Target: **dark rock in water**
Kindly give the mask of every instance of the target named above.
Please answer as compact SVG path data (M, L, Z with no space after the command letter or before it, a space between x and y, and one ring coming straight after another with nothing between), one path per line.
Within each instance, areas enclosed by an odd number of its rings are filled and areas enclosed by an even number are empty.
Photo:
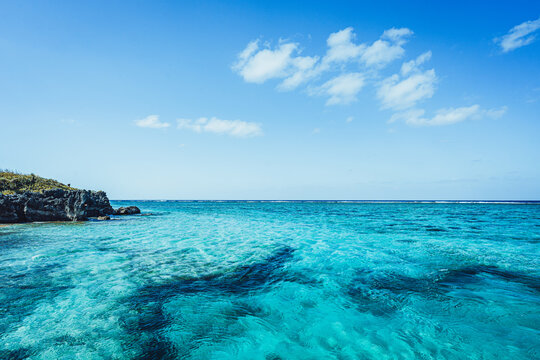
M105 216L101 216L97 217L97 220L111 220L110 216L106 215Z
M75 190L53 189L40 192L27 192L11 195L0 195L0 223L9 223L43 221L77 221L86 220L90 217L96 217L108 215L114 212L104 191Z
M114 215L127 215L140 214L141 212L139 208L135 206L130 206L126 207L121 207L115 210L114 211Z
M175 347L161 335L163 329L171 325L172 320L164 309L164 305L172 298L179 295L200 294L211 292L221 292L227 294L245 295L255 291L264 291L281 282L287 281L291 282L302 281L296 274L290 274L286 266L293 258L295 250L287 245L277 249L267 257L258 262L253 262L227 270L221 273L214 273L192 278L175 278L153 284L148 284L141 287L134 293L130 300L129 306L138 313L138 323L127 325L130 331L144 339L143 353L138 359L186 359L192 350L190 347ZM250 306L246 304L227 313L227 318L236 320L247 315L253 316L261 310L254 306ZM216 336L221 336L213 329L191 335L193 343ZM134 326L137 331L133 331Z

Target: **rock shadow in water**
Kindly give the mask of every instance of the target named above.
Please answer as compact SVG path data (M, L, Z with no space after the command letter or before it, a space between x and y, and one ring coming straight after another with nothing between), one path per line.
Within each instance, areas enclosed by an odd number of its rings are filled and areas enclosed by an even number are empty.
M474 265L455 270L450 270L445 272L435 280L441 288L447 288L458 287L463 284L471 283L480 281L488 275L504 281L520 284L538 292L540 292L540 278L516 271L506 270L490 265Z
M0 305L0 313L2 317L0 320L0 334L6 333L15 328L39 305L42 300L53 298L59 294L73 288L73 283L67 278L59 278L52 275L65 265L58 263L49 263L44 265L34 266L29 269L23 269L6 267L0 268L0 291L5 299Z
M19 348L15 350L0 350L0 359L11 360L21 360L26 359L32 356L33 352L28 348Z
M239 266L229 273L212 274L194 278L180 278L161 284L152 284L140 288L134 301L140 303L146 303L158 300L166 301L170 297L180 294L188 294L206 292L224 292L236 294L240 294L256 290L260 290L273 284L284 281L307 283L312 283L312 281L298 274L291 274L286 272L283 268L286 263L293 257L294 249L288 247L284 247L279 249L262 261L251 264Z
M494 278L501 281L522 285L536 292L540 292L540 278L523 273L509 270L505 270L495 266L479 264L440 272L428 277L417 278L395 273L376 274L368 270L360 272L354 283L347 292L357 306L363 311L368 311L379 316L390 315L407 303L410 295L419 295L429 298L436 298L447 297L452 290L460 288L464 286L481 282L489 278Z
M30 269L13 269L8 267L0 268L0 292L4 296L4 300L0 305L0 334L7 334L15 329L40 305L41 301L53 298L64 292L73 288L73 284L69 279L61 278L57 278L51 274L64 266L58 263L49 263L39 266L35 266ZM21 359L25 359L34 355L36 349L23 347L15 349L2 348L4 344L0 344L0 359L8 359L12 360Z
M178 356L178 351L170 341L163 340L156 336L149 341L144 344L142 353L134 359L141 360L170 360L182 358Z
M218 292L234 295L243 295L253 291L262 291L279 282L288 281L311 284L313 281L297 274L288 273L284 268L294 255L294 249L287 245L278 249L264 260L250 264L240 266L227 273L214 274L193 278L180 278L160 284L152 284L141 287L135 296L129 299L139 314L136 326L138 331L151 340L145 341L140 359L155 359L182 358L195 349L178 349L160 334L161 330L171 324L171 319L163 312L163 305L174 296ZM246 311L239 311L230 319L239 318L246 315Z

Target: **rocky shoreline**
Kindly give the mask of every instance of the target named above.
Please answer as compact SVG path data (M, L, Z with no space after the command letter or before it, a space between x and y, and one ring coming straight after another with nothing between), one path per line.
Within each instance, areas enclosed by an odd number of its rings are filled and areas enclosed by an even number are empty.
M0 194L0 223L19 223L41 221L83 221L92 218L108 219L110 215L128 215L140 213L140 210L134 206L114 210L110 203L104 191L76 190L52 189L41 192L26 192L10 195L4 195Z

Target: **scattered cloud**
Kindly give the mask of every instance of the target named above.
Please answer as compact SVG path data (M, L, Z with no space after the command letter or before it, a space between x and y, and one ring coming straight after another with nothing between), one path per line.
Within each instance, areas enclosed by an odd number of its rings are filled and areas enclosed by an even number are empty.
M177 119L177 128L189 130L199 133L206 132L220 134L226 134L235 137L243 137L243 138L263 135L262 129L260 124L238 120L224 120L213 117L209 119L204 117L195 120L189 119Z
M500 118L507 112L508 108L507 106L503 106L497 109L493 109L485 110L484 112L485 116L489 118L496 119Z
M353 31L352 26L329 35L327 42L328 49L326 54L322 59L325 69L329 63L339 63L359 58L367 46L363 44L357 45L352 42L356 36Z
M473 105L469 107L451 108L438 110L433 118L424 118L425 110L421 109L414 109L404 113L395 115L392 117L393 119L402 117L408 125L419 126L438 126L454 124L466 120L479 112L479 105Z
M309 79L317 74L315 67L316 62L317 64L318 58L316 57L311 57L307 56L305 57L297 57L291 60L293 71L284 79L282 83L278 85L278 88L285 91L294 89Z
M439 109L432 117L426 116L425 110L416 107L422 102L433 97L439 80L434 68L422 69L423 65L432 59L432 51L426 51L415 58L402 63L399 71L393 75L383 74L383 69L392 62L405 56L404 46L413 34L409 28L392 28L385 30L379 38L372 42L358 43L356 34L351 26L328 35L326 42L327 46L326 53L313 56L302 56L299 44L293 42L280 40L279 44L273 48L266 42L262 47L257 40L250 42L243 51L239 53L233 68L246 82L263 83L271 79L280 79L276 89L288 91L295 89L305 83L307 95L322 95L327 97L326 105L346 105L356 101L361 90L368 84L375 86L377 98L380 102L381 109L388 109L394 112L389 122L403 121L411 126L437 126L454 124L468 120L486 117L495 118L502 116L506 111L506 107L484 110L477 104L463 107ZM534 32L540 28L540 19L526 22L515 27L505 36L496 40L506 52L530 43L535 39ZM193 121L179 122L179 127L195 131L230 132L230 126L219 126L228 130L215 131L208 129L215 118L209 120L203 118ZM351 116L346 119L347 124L355 119ZM312 132L317 133L320 129L316 129ZM256 133L262 132L257 128Z
M364 76L360 73L348 73L336 77L328 81L321 86L320 90L324 93L331 97L326 102L327 105L344 104L350 103L356 100L356 96L364 85Z
M421 70L420 66L431 58L431 51L427 51L413 60L403 63L400 70L400 74L395 74L385 79L381 82L377 91L377 96L381 102L382 109L388 109L401 110L413 107L419 102L432 97L435 91L435 85L437 81L437 77L434 69L426 70Z
M312 130L312 134L319 134L321 131L321 129L319 128L315 128Z
M268 49L259 50L258 40L249 43L239 56L239 61L232 67L243 77L246 82L261 83L269 79L283 77L287 75L286 70L290 65L292 60L291 56L298 46L293 43L286 43L280 44L278 48L274 50Z
M401 29L392 28L384 32L380 39L376 41L363 52L361 59L367 66L383 66L403 56L405 52L402 46L406 43L406 38L412 35L412 31L406 28L399 28Z
M419 66L423 64L425 62L430 60L432 55L431 51L427 51L416 58L416 59L403 63L401 67L401 75L404 76L412 72L418 71L419 70Z
M390 120L391 123L400 120L411 126L441 126L454 124L471 119L492 118L500 118L507 111L507 107L503 107L498 109L492 109L484 110L477 104L468 107L448 108L438 110L432 118L425 117L425 110L421 109L412 109L405 112L394 114Z
M139 127L148 128L166 128L170 126L170 124L166 122L161 122L158 115L150 115L146 117L146 118L138 120L135 121L135 125Z
M498 43L504 53L506 53L529 44L533 42L537 38L534 34L540 27L540 17L539 19L524 22L518 25L513 27L507 34L499 38L495 38L493 42Z
M389 108L398 110L412 107L422 100L433 97L434 92L437 79L434 69L421 72L417 72L402 80L399 75L395 74L382 82L377 92L377 95L381 102L383 108Z
M327 52L321 56L300 56L299 44L293 42L281 41L274 49L267 43L260 47L259 40L250 41L244 50L239 53L232 69L236 72L247 82L260 84L272 79L279 79L283 80L277 85L278 90L287 91L295 89L304 83L313 82L326 73L330 74L323 85L315 85L316 89L327 89L326 93L330 98L326 105L341 104L347 104L356 100L356 94L363 86L365 76L357 71L346 69L346 65L363 66L362 71L381 69L389 63L403 56L405 51L403 47L408 37L412 35L412 31L406 28L392 28L384 31L380 38L370 45L355 43L356 35L352 27L348 27L342 30L330 34L327 40ZM315 91L307 91L311 94L320 93Z
M285 90L292 89L296 87L304 81L310 76L310 72L319 58L306 56L304 57L294 55L299 53L298 48L298 44L289 42L282 42L276 49L271 49L268 44L262 50L259 46L259 41L257 40L249 43L243 51L239 54L236 62L231 68L243 77L244 81L252 83L262 83L270 79L279 78L285 78L280 87Z
M385 31L384 32L382 36L383 39L387 39L400 45L404 44L406 40L405 39L405 38L410 36L414 33L409 29L407 28L392 28Z
M226 134L235 137L251 137L263 135L261 125L257 123L238 120L223 120L215 117L209 118L202 117L196 120L188 119L177 119L177 128L190 130L199 133L206 132L220 134ZM143 119L134 121L136 126L146 128L168 128L170 123L160 121L158 115L150 115ZM185 146L182 143L180 147Z
M392 115L389 122L403 121L407 124L413 126L439 126L455 124L470 119L477 119L486 117L491 118L499 118L507 111L506 107L495 109L484 110L477 104L468 107L448 108L438 109L433 117L425 117L425 110L414 107L421 101L432 97L435 91L435 85L438 79L435 73L434 69L426 70L422 70L420 66L431 59L431 51L427 51L419 56L415 59L403 63L400 70L400 74L395 74L382 81L377 91L377 95L380 101L383 109L391 109L397 112Z

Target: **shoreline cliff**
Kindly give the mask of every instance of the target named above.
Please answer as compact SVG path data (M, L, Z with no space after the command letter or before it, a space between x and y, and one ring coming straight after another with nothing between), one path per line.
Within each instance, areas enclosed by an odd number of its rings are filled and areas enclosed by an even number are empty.
M141 213L139 209L133 206L125 208L113 209L105 192L76 189L50 179L45 179L35 175L25 175L2 171L0 175L0 223L20 223L40 221L83 221L92 218L98 218L109 219L107 215L128 215Z
M81 221L86 220L91 217L98 217L114 214L114 210L110 204L106 194L101 191L51 189L41 192L25 192L20 194L8 195L0 195L0 223L15 223L41 221Z

